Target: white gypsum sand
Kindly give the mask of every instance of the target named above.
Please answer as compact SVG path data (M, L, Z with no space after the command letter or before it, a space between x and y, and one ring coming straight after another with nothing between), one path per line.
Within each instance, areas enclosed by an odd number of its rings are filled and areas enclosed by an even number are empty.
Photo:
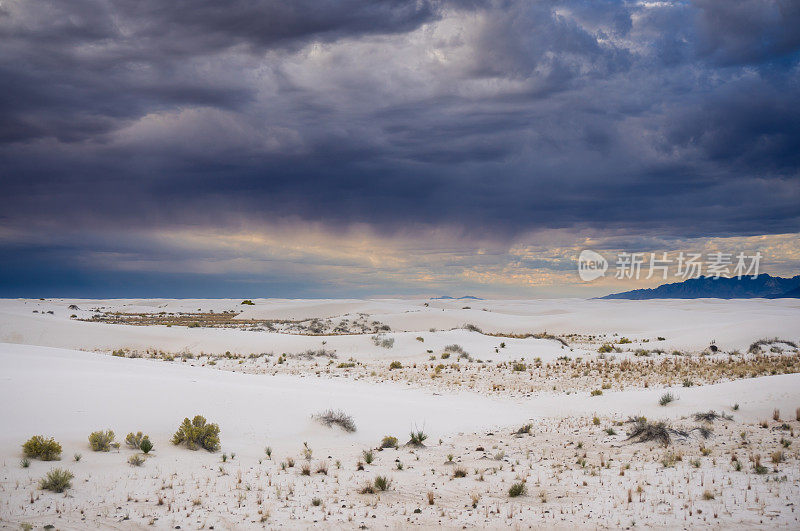
M0 300L0 397L5 405L0 416L0 522L12 527L25 523L71 528L330 527L572 527L588 525L600 527L798 527L794 503L800 493L796 408L800 407L800 378L797 347L769 341L748 353L754 340L777 337L796 344L800 338L800 303L789 301L580 301L381 300L315 301L254 300L252 307L233 300L48 300ZM198 413L220 425L222 447L218 452L192 451L169 442L181 419ZM128 465L128 458L139 453L124 446L106 453L89 450L88 433L110 427L121 443L128 432L145 431L156 447L140 468ZM63 446L62 461L21 464L21 444L34 433L55 437ZM628 418L639 414L674 429L670 446L627 440ZM38 489L38 480L56 465L75 474L71 488L61 495ZM345 410L357 424L353 433L320 424L311 416L329 408ZM423 448L404 445L414 427L429 435ZM392 480L387 491L362 492L378 475ZM732 418L705 423L692 414L711 410ZM399 449L378 449L385 434L399 438ZM146 314L153 323L133 325L129 314ZM515 483L524 486L524 495L511 498L509 491ZM669 392L676 400L660 406L659 401ZM304 457L304 442L312 451L309 461ZM163 324L170 314L181 324ZM232 319L215 320L227 310ZM371 448L372 464L362 453Z

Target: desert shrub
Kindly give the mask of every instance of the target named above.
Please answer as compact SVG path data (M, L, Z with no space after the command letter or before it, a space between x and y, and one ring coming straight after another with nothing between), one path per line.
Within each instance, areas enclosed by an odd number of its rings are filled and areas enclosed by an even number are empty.
M364 460L367 464L371 464L374 460L374 452L371 450L363 450L362 453Z
M663 406L667 405L675 400L675 396L671 393L667 392L669 393L665 393L660 397L659 401L659 405Z
M519 362L513 364L512 369L515 372L523 372L527 370L527 367L525 363Z
M128 460L128 463L132 466L140 467L144 464L145 460L142 456L138 454L133 454L135 455L130 456Z
M530 423L529 423L522 425L516 432L516 434L522 435L523 434L528 434L531 432L532 428L533 425Z
M149 443L149 436L142 434L144 433L140 431L135 434L132 432L127 435L125 441L127 446L132 449L141 449L142 444L146 439Z
M392 481L385 476L376 476L373 484L376 489L381 491L385 491L389 489L391 485Z
M392 361L389 366L390 371L391 370L398 369L402 369L403 367L402 363L398 361Z
M115 433L111 430L104 430L106 431L99 430L90 434L88 438L90 446L93 451L99 451L108 452L114 444Z
M410 432L410 439L408 444L414 446L423 446L424 441L429 437L421 430L420 430Z
M603 391L600 389L594 389L596 390L592 390L590 394L592 396L599 396L603 394Z
M319 414L313 417L318 421L328 427L336 425L348 432L356 432L356 425L352 417L341 410L334 410L330 409Z
M456 478L463 478L467 476L467 470L461 467L457 467L453 472L453 477Z
M526 491L526 487L524 482L519 482L512 485L509 489L508 493L510 497L517 497L523 495Z
M628 434L628 439L635 439L639 442L657 441L665 446L669 445L672 440L672 436L675 435L682 437L686 437L688 433L671 428L664 422L648 422L644 417L639 417L628 421L633 423L633 427Z
M612 345L606 343L599 347L598 350L599 353L609 353L613 352L614 349Z
M387 338L381 335L375 335L371 337L371 338L375 346L379 346L383 348L393 348L395 340L394 338Z
M153 445L152 443L146 435L141 442L139 447L141 451L145 454L147 454L153 449Z
M26 457L24 457L20 462L20 466L23 468L28 468L30 465L30 459Z
M239 304L244 305L254 305L253 301L248 299L249 300L244 300Z
M312 499L312 505L316 507L320 506L322 502L323 501L319 498L316 498L316 497Z
M383 437L381 444L381 448L397 448L398 444L398 440L396 437L390 436L389 437L388 435Z
M52 438L46 438L40 435L34 435L22 445L24 455L29 458L37 458L43 461L59 460L62 452L62 448L60 444Z
M48 472L45 478L41 479L39 485L41 489L59 493L63 492L71 487L71 480L75 477L72 473L66 470L59 468L55 468Z
M196 415L191 421L186 417L172 438L172 443L175 445L185 444L188 448L194 450L200 447L212 452L220 449L220 442L219 437L220 429L218 425L213 423L207 423L206 419L200 415Z

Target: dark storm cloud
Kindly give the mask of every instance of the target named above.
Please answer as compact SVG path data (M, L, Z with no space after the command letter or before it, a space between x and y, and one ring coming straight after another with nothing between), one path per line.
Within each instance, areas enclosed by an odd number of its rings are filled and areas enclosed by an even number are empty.
M66 0L5 3L0 12L0 224L9 227L154 229L185 226L234 227L289 218L340 228L363 222L383 234L412 226L451 226L503 240L537 229L583 229L692 237L794 232L800 225L799 173L800 8L796 2L760 0L738 2L642 3L578 0L548 1L321 0L211 3L203 1Z

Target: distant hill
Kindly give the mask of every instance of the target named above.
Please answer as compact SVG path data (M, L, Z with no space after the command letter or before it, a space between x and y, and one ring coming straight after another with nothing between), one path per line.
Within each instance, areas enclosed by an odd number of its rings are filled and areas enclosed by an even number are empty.
M710 277L701 277L676 283L664 284L654 289L640 289L599 297L603 299L626 299L635 300L658 299L683 299L706 298L734 299L741 298L783 298L800 297L800 275L790 278L774 277L767 274L762 274L754 279L749 276L740 279L721 277L717 279Z

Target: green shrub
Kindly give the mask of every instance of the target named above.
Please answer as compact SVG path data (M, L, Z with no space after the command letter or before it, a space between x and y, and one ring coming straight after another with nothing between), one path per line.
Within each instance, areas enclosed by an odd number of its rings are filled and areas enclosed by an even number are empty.
M413 430L410 434L410 440L408 444L415 446L423 446L423 442L429 437L421 429L415 432Z
M386 491L391 486L392 480L384 476L376 476L374 481L374 485L376 489L382 491Z
M601 353L609 353L614 351L612 350L614 350L612 345L606 343L599 347L598 352Z
M244 305L254 305L253 301L248 299L249 300L244 300L239 304Z
M666 406L667 405L675 400L675 396L671 393L667 393L663 394L659 400L659 404L662 406Z
M114 443L115 433L111 430L107 430L96 431L90 434L88 438L90 446L93 451L98 451L109 452L112 446L118 447L120 445Z
M397 361L392 361L389 366L390 371L391 370L396 369L402 369L403 367L401 362Z
M508 492L510 497L517 497L523 495L526 491L526 487L524 482L519 482L514 484L510 487Z
M42 459L44 461L59 460L62 452L62 446L52 438L47 439L43 436L39 435L34 435L22 445L25 457Z
M389 437L388 435L383 437L381 444L381 448L397 448L398 444L398 440L396 437L390 436Z
M364 460L367 464L371 464L374 460L374 452L371 450L364 450L362 453Z
M140 444L140 449L144 454L148 454L153 448L153 444L152 443L146 435Z
M196 415L191 421L186 417L172 438L172 444L177 445L185 443L188 448L194 450L201 447L209 451L217 451L220 447L220 442L219 437L220 429L217 424L207 423L206 419L200 415Z
M143 432L140 431L135 434L132 432L127 435L125 441L128 447L132 449L142 449L145 440L150 445L150 449L152 449L152 445L149 440L149 435L143 435Z
M132 466L140 467L144 464L145 460L142 456L138 454L133 454L135 455L130 456L128 460L128 463Z
M75 477L72 473L66 470L60 468L56 468L48 472L45 478L41 479L39 485L41 489L59 493L63 492L71 487L71 480Z

